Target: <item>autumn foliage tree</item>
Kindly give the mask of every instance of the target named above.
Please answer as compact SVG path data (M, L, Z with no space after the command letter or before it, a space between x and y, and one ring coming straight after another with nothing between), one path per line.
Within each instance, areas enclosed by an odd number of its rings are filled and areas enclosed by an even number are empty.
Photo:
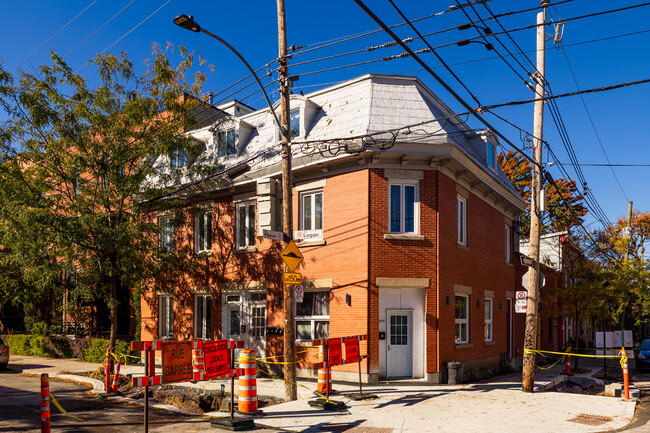
M583 199L578 192L575 181L557 177L554 184L547 184L547 211L544 216L541 227L542 234L564 231L582 222L582 218L587 214L587 209L583 203ZM520 226L520 235L527 238L530 231L530 205L532 181L532 163L520 153L510 150L505 153L501 152L498 156L498 161L502 169L521 197L525 200L529 207L521 217Z
M40 67L37 74L21 73L16 78L0 66L0 107L6 116L0 127L0 256L0 301L21 302L37 299L49 290L67 283L76 296L106 300L110 310L110 345L114 348L118 326L118 308L129 308L119 300L129 299L129 292L143 280L154 278L166 269L166 263L175 258L182 264L180 253L159 251L157 222L146 217L134 202L134 197L143 200L165 192L158 189L143 189L145 179L157 173L151 162L161 155L173 155L178 152L198 153L197 144L178 132L186 125L187 115L195 106L197 99L179 97L183 95L199 95L203 77L199 73L191 85L185 76L192 70L194 55L181 49L182 59L176 67L172 66L167 52L156 49L146 71L140 76L126 56L102 55L90 62L97 68L96 87L91 87L88 80L73 71L62 58L52 52L52 64Z

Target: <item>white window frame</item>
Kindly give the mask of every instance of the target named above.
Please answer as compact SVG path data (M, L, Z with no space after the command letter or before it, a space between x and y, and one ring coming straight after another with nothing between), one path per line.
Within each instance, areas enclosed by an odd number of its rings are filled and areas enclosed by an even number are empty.
M171 216L158 216L159 230L159 249L164 250L168 252L173 252L174 248L174 233L173 220Z
M195 339L211 339L211 329L212 319L211 315L212 299L211 295L207 294L196 294L194 302L194 335ZM203 298L202 307L203 308L202 315L202 323L199 323L199 316L197 313L199 306L199 298ZM207 326L209 322L210 326Z
M300 230L320 230L321 232L320 238L310 237L309 240L323 240L323 225L324 203L324 193L322 188L300 192L299 199L299 226ZM311 197L312 202L311 219L311 224L309 228L304 225L304 215L305 211L304 200L307 197ZM316 227L316 223L317 211L315 203L316 203L316 196L320 194L321 198L321 216L320 214L321 225L320 229Z
M456 293L455 296L454 308L455 310L455 327L461 325L461 335L463 325L465 325L466 333L466 339L459 338L455 333L455 344L469 344L469 330L470 332L469 323L469 303L470 299L469 295L460 293ZM456 298L460 297L465 298L465 318L460 318L456 317Z
M485 298L484 302L485 310L485 342L494 341L494 328L493 324L494 316L494 298Z
M510 227L507 223L505 226L505 262L507 263L511 263L511 229Z
M467 245L467 199L461 195L457 195L457 231L458 235L457 240L458 244L465 246Z
M291 135L291 138L299 138L303 136L302 118L303 116L302 107L298 107L300 108L295 108L290 110L289 118L289 130L293 132L295 128L292 128L291 119L292 121L292 114L298 112L298 116L297 133ZM278 127L278 138L281 142L282 138L282 135ZM279 119L282 124L282 119L280 115Z
M194 237L195 247L194 249L196 253L206 252L210 252L212 247L212 209L203 209L197 208L195 211ZM203 239L200 239L200 226L201 222L204 226L204 235Z
M392 234L419 234L419 206L420 202L419 197L419 180L391 180L388 184L388 232ZM406 231L405 227L406 217L405 212L406 208L405 203L405 186L414 186L414 200L413 231ZM392 186L400 186L400 214L399 218L400 226L399 230L392 230L392 219L391 215L392 209Z
M233 127L218 131L216 134L215 145L217 152L217 157L223 157L236 154L237 152L237 129ZM223 135L224 139L223 144L220 140L220 135ZM232 142L229 146L229 139L231 136L232 133Z
M256 213L255 202L254 200L250 200L236 204L236 217L235 215L236 222L236 249L243 250L255 248L255 238L256 232L255 217ZM244 228L247 229L247 234L252 233L252 240L249 236L245 236L242 243L240 231L242 227L242 223L244 224ZM245 216L244 215L245 221L242 222L240 216L240 209L246 209ZM249 208L253 207L252 222Z
M173 307L174 309L173 296L171 295L159 295L159 312L158 316L159 320L159 338L172 339L174 338L174 314Z
M296 341L309 341L319 338L329 338L330 313L330 305L329 305L331 294L331 289L323 289L321 290L316 289L304 291L304 295L311 293L325 293L328 300L328 315L310 315L298 316L298 303L295 304L295 331ZM298 322L306 322L310 321L311 335L310 339L298 339ZM328 336L316 336L316 322L327 322L328 328Z

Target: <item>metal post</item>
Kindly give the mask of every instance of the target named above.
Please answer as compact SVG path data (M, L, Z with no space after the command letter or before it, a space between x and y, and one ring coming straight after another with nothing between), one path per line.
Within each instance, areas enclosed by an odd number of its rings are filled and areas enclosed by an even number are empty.
M230 420L234 419L234 371L232 373L231 380L231 384L230 391L231 395L230 402ZM234 363L235 349L232 344L230 350L230 370L234 370Z
M330 380L330 374L329 351L328 340L326 339L325 338L323 343L324 349L324 360L326 368L326 400L329 400Z
M522 391L533 393L534 387L534 366L535 356L534 351L537 345L537 326L539 291L539 254L541 215L539 204L540 191L542 187L542 174L541 170L543 143L542 139L543 131L544 98L545 90L545 27L546 9L550 0L542 0L541 4L544 9L537 16L537 59L536 90L534 112L534 158L531 193L530 232L530 256L533 260L533 264L530 269L525 331L523 368L522 373Z
M144 433L148 433L148 404L149 386L147 385L143 388L145 388L144 405ZM149 354L148 350L145 354L145 367L144 365L145 372L145 376L149 375Z
M359 381L360 395L362 395L362 384L361 367L361 359L359 359L358 364Z

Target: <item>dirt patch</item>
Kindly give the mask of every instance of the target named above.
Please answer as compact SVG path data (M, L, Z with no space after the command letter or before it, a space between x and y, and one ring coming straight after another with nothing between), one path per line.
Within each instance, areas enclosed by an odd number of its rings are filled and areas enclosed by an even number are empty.
M596 385L591 384L583 387L578 384L568 381L567 382L563 382L553 387L552 391L559 392L576 394L591 395L603 395L604 389L602 386Z

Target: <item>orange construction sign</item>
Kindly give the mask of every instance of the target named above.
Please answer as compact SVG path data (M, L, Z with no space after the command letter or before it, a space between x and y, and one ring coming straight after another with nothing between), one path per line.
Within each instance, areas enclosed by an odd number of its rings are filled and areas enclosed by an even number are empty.
M162 351L163 383L179 382L192 379L192 342L163 342Z

